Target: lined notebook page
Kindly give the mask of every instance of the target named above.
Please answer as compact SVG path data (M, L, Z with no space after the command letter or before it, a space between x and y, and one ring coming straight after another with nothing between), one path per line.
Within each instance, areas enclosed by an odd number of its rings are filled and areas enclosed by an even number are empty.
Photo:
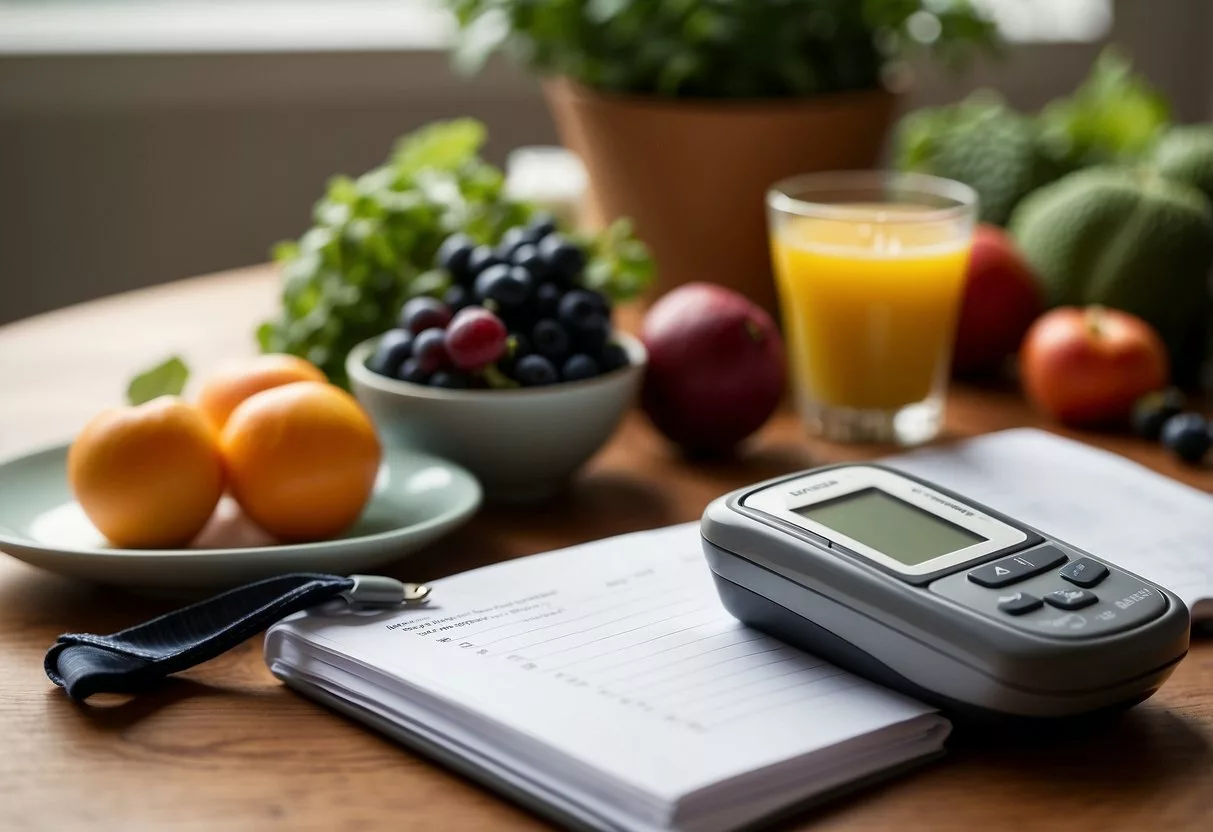
M1213 618L1213 497L1117 455L1036 429L1014 429L972 439L951 446L920 451L887 460L888 464L958 492L1171 589L1185 601L1197 617Z
M645 791L672 800L709 785L821 749L876 742L872 733L886 731L881 742L905 746L866 764L876 770L930 751L921 741L938 748L947 725L926 706L876 686L736 622L720 605L701 551L697 523L605 540L489 567L435 582L433 603L423 611L384 613L367 620L313 615L277 625L266 647L272 661L275 637L288 633L408 682L517 732L512 743L530 738ZM821 780L853 775L842 753Z

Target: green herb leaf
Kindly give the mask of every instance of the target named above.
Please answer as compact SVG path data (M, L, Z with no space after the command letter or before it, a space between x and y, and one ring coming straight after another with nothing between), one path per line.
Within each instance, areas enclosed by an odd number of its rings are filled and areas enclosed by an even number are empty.
M399 176L407 177L426 169L453 171L472 160L477 154L485 139L485 127L475 119L465 118L429 125L405 137L398 145L393 156L392 165Z
M180 357L174 356L162 363L141 373L131 380L127 389L127 400L130 405L139 405L165 395L175 396L181 394L189 377L189 369Z

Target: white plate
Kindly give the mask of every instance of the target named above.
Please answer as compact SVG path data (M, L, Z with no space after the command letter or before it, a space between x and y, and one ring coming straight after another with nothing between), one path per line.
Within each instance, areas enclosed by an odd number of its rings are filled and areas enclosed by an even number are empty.
M28 563L70 577L136 589L161 591L217 589L287 572L323 572L343 575L369 571L416 551L460 525L476 511L482 499L480 484L468 471L446 460L410 450L385 448L383 464L371 498L360 520L342 538L305 544L278 544L246 520L226 496L210 524L188 548L172 550L131 550L109 547L73 499L66 478L66 444L24 456L0 465L0 550Z

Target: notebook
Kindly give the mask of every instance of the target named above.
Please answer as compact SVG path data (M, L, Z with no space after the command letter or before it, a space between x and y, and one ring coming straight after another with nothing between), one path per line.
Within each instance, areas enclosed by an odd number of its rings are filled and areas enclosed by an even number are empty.
M952 445L926 449L886 460L886 464L937 483L1099 556L1174 591L1189 607L1196 620L1213 620L1213 497L1116 454L1035 429L1024 428L1003 431Z
M951 726L930 708L738 624L720 606L700 549L697 523L603 540L474 570L435 582L433 601L425 608L385 612L353 612L339 602L290 618L270 628L264 653L271 670L288 685L376 728L570 827L619 830L684 830L692 832L732 829L897 773L940 754ZM1213 562L1204 529L1213 528L1213 499L1109 454L1039 432L1015 430L888 461L965 494L1175 589L1206 615L1213 595Z

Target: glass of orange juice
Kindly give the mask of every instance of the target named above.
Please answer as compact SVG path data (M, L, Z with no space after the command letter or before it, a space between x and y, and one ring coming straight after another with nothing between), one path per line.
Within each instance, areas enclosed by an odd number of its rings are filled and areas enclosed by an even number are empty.
M878 172L836 172L804 175L776 183L767 195L773 261L798 411L812 433L835 441L916 444L932 439L940 430L953 341L976 216L976 192L961 183L925 175Z

